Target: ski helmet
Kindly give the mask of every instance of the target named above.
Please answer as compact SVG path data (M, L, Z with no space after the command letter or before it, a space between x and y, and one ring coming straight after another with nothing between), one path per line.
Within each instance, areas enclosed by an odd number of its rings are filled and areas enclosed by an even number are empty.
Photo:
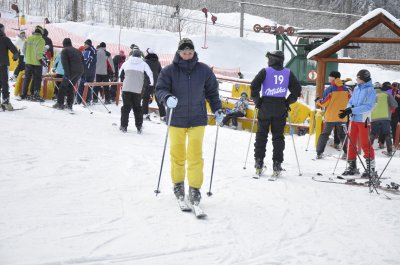
M248 94L244 91L241 93L241 97L245 97L248 98Z
M357 77L361 80L365 82L367 82L371 80L371 75L369 71L365 69L360 70L357 74Z

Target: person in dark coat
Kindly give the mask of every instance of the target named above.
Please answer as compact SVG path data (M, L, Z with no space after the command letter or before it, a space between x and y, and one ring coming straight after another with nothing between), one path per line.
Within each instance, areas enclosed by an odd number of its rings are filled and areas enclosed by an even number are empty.
M258 174L264 165L263 161L265 156L267 141L270 127L271 127L273 150L273 171L278 173L282 170L281 163L284 161L283 152L285 148L284 131L289 110L292 103L296 102L301 93L301 86L293 72L289 69L283 67L284 59L284 53L280 51L267 52L268 63L268 67L262 69L253 80L251 84L251 97L255 103L258 110L257 118L258 122L255 144L255 151L254 155L255 159L255 167ZM286 98L288 90L291 94Z
M215 119L218 123L222 122L223 117L222 110L222 104L219 97L219 85L213 72L207 65L199 62L197 54L195 51L193 42L190 39L184 38L180 41L172 64L162 69L158 77L156 88L156 97L160 100L165 103L170 110L167 116L169 127L171 164L171 175L174 186L174 193L178 200L183 200L185 193L185 165L187 162L187 176L189 184L189 199L190 203L195 205L199 204L201 197L200 189L203 182L203 166L202 149L204 133L208 120L206 104L206 100L208 101L212 111L215 115Z
M45 28L44 27L43 34L43 38L45 41L45 45L48 45L49 49L48 47L47 53L49 54L46 54L47 57L50 61L54 56L54 49L52 40L48 37L48 33L49 33L47 29Z
M1 108L10 110L14 109L9 101L9 90L8 79L9 81L8 72L8 66L10 65L8 53L10 50L13 55L13 59L14 61L18 60L19 53L17 49L10 39L5 34L5 28L3 24L0 24L0 88L2 93L2 97Z
M115 71L112 81L118 81L119 69L120 69L122 65L126 60L125 52L122 50L120 50L119 54L114 56L113 58L113 62ZM113 85L112 84L110 93L111 97L111 101L115 101L116 99L116 97L117 85ZM122 83L124 78L122 76L121 81Z
M59 91L57 97L57 103L52 107L59 109L64 109L64 99L67 95L67 108L72 110L72 108L74 97L74 86L78 81L84 72L84 63L82 53L76 48L72 47L72 43L70 38L65 38L63 41L63 49L61 53L61 59L62 65L64 69L64 74Z
M78 94L76 100L78 105L82 102L81 96L83 96L85 82L93 82L95 78L96 72L97 52L95 48L93 47L91 39L87 39L84 43L83 57L84 59L84 73L81 78L78 90L79 96ZM86 102L90 103L92 99L92 91L90 88L87 95Z
M153 76L154 84L158 83L157 82L158 76L162 68L157 55L151 48L146 49L147 54L144 59L145 59L145 61L150 67L153 73ZM151 86L148 81L145 81L145 85L142 98L142 106L143 114L145 117L145 119L150 120L149 108L150 100L154 95L155 90L155 86ZM157 97L155 97L159 109L160 119L165 122L166 111L165 113L165 108L162 102L157 99ZM148 80L148 78L146 75L146 79Z

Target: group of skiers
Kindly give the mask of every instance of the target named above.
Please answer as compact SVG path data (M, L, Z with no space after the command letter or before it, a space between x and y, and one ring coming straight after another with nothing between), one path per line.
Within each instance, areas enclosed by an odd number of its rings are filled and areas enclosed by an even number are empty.
M150 48L146 50L147 55L143 58L143 53L138 46L133 44L128 59L122 51L112 59L103 41L95 50L90 39L86 40L81 51L73 47L70 38L64 38L63 48L52 69L62 78L55 108L63 109L66 96L67 100L66 107L72 109L74 101L74 85L80 80L77 100L79 104L82 100L83 84L87 82L100 81L123 80L120 131L127 132L130 110L134 111L136 131L141 134L143 125L143 113L148 116L148 105L151 97L154 92L159 108L161 117L165 118L169 128L171 167L171 175L174 193L178 200L185 200L185 179L187 175L189 190L189 200L191 204L198 205L201 198L200 188L203 182L203 164L202 151L205 128L208 122L206 103L208 101L217 123L221 126L225 125L232 119L233 126L237 126L237 117L245 116L248 105L248 94L243 92L234 109L224 114L219 94L219 85L213 72L206 64L200 63L192 40L184 38L180 41L172 63L162 69L155 52ZM399 111L396 105L400 98L395 87L391 87L392 94L385 92L387 85L375 89L368 70L363 69L357 73L357 85L353 92L342 83L340 73L336 71L330 73L329 78L330 85L324 92L323 97L315 100L320 107L326 108L324 129L319 139L317 147L317 158L321 158L331 131L335 126L348 159L348 167L343 174L352 175L357 173L356 159L358 153L357 146L358 142L363 151L367 166L364 173L367 177L375 172L374 151L371 147L376 134L381 131L391 154L392 150L388 129L390 124L391 108L396 108L397 120ZM283 66L285 57L282 51L267 52L268 66L260 70L251 83L251 98L256 106L258 125L254 147L255 168L258 175L264 167L268 135L271 129L273 150L272 159L274 172L281 172L285 146L284 131L290 107L301 94L301 86L293 72ZM4 34L4 26L0 25L0 69L3 104L9 104L8 73L8 56L3 56L4 52L10 50L15 61L25 55L25 80L29 80L33 75L33 87L31 95L38 97L41 83L42 59L45 44L44 31L41 26L37 26L33 34L25 40L23 52L19 53L17 49ZM112 99L109 88L105 87L104 91L106 103ZM26 98L29 81L24 81L22 99ZM98 100L100 88L95 87L92 101ZM350 117L348 128L345 124Z
M324 149L333 128L335 128L343 147L343 153L348 162L348 166L343 175L354 175L359 173L356 162L360 147L363 151L365 160L365 167L362 176L366 178L372 175L377 175L375 161L375 153L373 147L374 140L378 137L381 143L385 141L387 148L386 155L392 156L394 151L393 146L392 139L395 140L395 131L399 118L399 111L400 95L398 91L398 83L393 83L385 82L384 86L377 83L373 85L370 72L364 69L358 72L356 81L357 85L353 92L349 87L344 85L339 72L333 70L329 75L330 86L326 88L321 99L318 96L315 101L318 106L325 108L324 123L324 128L319 138L316 150L317 152L317 160L323 158ZM392 131L390 128L392 124Z

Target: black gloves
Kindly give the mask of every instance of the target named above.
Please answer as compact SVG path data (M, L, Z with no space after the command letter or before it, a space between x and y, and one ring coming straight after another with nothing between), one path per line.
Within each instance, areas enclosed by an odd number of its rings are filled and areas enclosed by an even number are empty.
M18 53L14 53L12 57L13 61L17 61L19 57L19 54Z
M342 119L351 114L352 112L351 108L349 108L351 107L347 108L344 110L340 110L340 112L338 116Z
M262 104L262 99L260 98L254 98L255 107L258 109L260 109Z

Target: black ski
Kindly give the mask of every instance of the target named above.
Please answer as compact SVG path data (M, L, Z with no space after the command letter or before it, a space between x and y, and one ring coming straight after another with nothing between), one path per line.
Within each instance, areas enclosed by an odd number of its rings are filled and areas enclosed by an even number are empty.
M27 107L26 106L18 108L13 108L12 110L8 110L4 108L3 107L2 105L1 109L2 107L3 112L10 111L18 111L27 109Z
M358 181L353 179L345 180L329 178L327 180L326 178L312 177L312 180L319 182L326 183L348 185L360 187L369 187L369 182L367 179L363 179L366 181ZM392 182L389 186L389 183L384 186L375 184L375 187L380 190L391 193L391 194L400 195L400 192L399 187L396 183Z

